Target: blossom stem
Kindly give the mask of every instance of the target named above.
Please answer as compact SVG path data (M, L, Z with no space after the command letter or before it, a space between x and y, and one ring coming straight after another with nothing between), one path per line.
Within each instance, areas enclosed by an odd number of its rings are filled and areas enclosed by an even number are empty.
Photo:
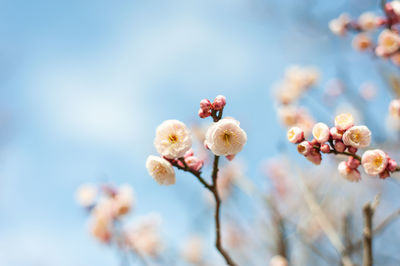
M363 266L372 266L373 264L372 239L373 240L372 222L372 218L374 213L374 210L370 203L368 203L364 206L363 211L364 224L363 237Z
M174 166L177 168L186 172L190 172L191 173L198 179L200 183L204 185L205 188L211 191L212 187L210 184L201 177L201 172L197 171L195 171L189 168L183 158L179 158L179 160L183 163L184 167L180 166L180 165L173 161L171 162L173 166Z

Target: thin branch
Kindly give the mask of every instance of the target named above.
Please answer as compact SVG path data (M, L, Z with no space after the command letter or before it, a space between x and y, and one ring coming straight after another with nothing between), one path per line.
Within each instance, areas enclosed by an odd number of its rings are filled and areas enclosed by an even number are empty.
M306 202L311 212L314 216L319 224L331 243L339 253L343 255L341 259L344 266L350 266L354 265L351 260L347 255L343 254L344 252L345 248L333 226L328 219L312 193L304 182L302 178L300 178L303 191L303 195Z
M374 212L374 210L370 203L367 203L363 208L364 230L363 228L363 266L372 266L373 264L373 259L372 244L373 240L372 223L372 219Z
M184 167L183 167L180 165L175 161L170 161L172 165L179 169L192 174L198 179L200 183L204 185L204 187L211 191L212 190L212 186L206 181L201 177L201 172L197 171L195 171L187 166L186 162L183 159L183 158L178 159L183 163Z

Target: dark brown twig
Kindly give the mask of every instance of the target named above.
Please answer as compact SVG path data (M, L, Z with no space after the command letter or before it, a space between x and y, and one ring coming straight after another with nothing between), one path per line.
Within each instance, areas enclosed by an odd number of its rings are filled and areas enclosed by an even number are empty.
M363 266L372 266L373 264L373 259L372 244L373 240L372 223L372 219L374 212L374 210L370 203L367 203L363 208L364 230L363 228Z

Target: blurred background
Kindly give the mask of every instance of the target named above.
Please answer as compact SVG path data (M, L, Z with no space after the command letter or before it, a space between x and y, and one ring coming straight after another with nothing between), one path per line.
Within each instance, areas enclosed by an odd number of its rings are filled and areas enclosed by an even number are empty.
M318 84L304 101L316 120L331 124L336 111L342 109L363 110L359 118L372 129L376 142L397 139L397 134L386 130L387 105L394 96L383 73L399 73L395 67L368 54L357 53L351 47L349 38L338 38L329 31L328 21L345 11L356 16L367 10L380 12L378 1L355 0L347 1L286 0L280 1L245 0L95 1L0 0L0 69L0 265L10 266L29 265L120 265L114 250L97 242L88 232L86 213L75 204L74 195L76 188L83 183L111 182L117 185L127 183L134 187L136 202L132 216L155 212L162 216L162 233L168 249L179 248L187 236L198 232L206 237L206 248L213 252L212 212L205 207L203 188L189 175L177 171L177 185L167 187L159 186L147 173L144 162L149 154L156 154L153 144L155 129L165 119L178 119L190 125L205 123L197 117L199 100L221 94L227 97L226 115L237 118L248 135L248 142L236 160L243 163L244 173L252 182L267 190L270 185L261 166L269 158L281 155L288 145L289 154L295 153L295 148L286 144L286 128L281 125L276 113L276 102L272 87L281 79L286 68L294 64L316 67L320 74ZM367 83L375 87L373 99L354 105L349 97L339 96L335 101L323 102L327 89L335 77L344 80L350 92L357 95L362 84ZM239 192L234 207L242 219L253 221L260 210L252 205L250 195ZM294 159L310 168L317 168L298 156L293 155ZM261 263L253 265L267 265L268 255L259 253ZM343 183L350 191L363 188L350 183ZM399 200L388 192L388 196L394 205ZM394 181L388 184L398 191L398 185Z

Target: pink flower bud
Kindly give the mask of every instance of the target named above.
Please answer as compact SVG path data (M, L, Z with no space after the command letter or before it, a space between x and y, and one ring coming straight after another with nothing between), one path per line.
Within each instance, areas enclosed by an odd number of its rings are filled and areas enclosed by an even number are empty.
M184 155L184 157L185 159L189 157L194 155L194 152L192 148L190 148Z
M379 178L381 179L385 179L391 176L390 175L390 174L388 170L387 170L383 171L383 172L379 174Z
M360 164L361 164L360 161L351 156L350 156L347 162L348 167L352 169L357 169Z
M304 141L299 144L298 143L297 149L299 153L305 156L306 156L310 153L313 148L312 144L311 143L307 141Z
M316 139L312 139L310 142L313 146L318 145L319 145L318 141Z
M199 117L201 118L205 118L211 115L211 112L209 111L205 111L205 110L200 108L198 112Z
M177 165L178 165L183 168L185 168L185 166L182 161L178 160L176 160Z
M338 168L339 173L346 179L349 181L354 182L358 182L361 178L360 172L356 169L350 168L348 165L348 163L343 161L344 162L339 163Z
M330 134L331 134L333 140L341 140L343 135L343 132L338 130L336 127L332 127L330 130Z
M211 110L212 105L210 101L208 99L204 99L200 101L200 108L204 110L204 111L208 111Z
M185 161L188 167L197 172L198 171L202 168L204 163L203 160L200 159L194 156L190 156L190 157L185 158Z
M288 140L292 143L297 144L303 141L304 139L304 132L301 128L297 127L292 127L292 128L288 130L287 135Z
M397 162L392 159L389 159L388 163L387 168L390 172L392 172L396 171L397 166L398 166Z
M230 161L232 161L235 157L237 155L227 155L226 158Z
M305 157L311 162L316 165L319 165L321 162L322 158L320 153L319 152L316 154L310 154Z
M213 109L215 110L219 110L223 109L223 108L226 104L226 100L225 96L221 95L218 95L214 100L214 101L212 105Z
M350 146L349 148L348 146L348 151L353 154L354 154L359 150L357 148Z
M341 141L335 141L335 143L334 147L336 151L340 152L344 152L346 148L345 144Z
M330 151L330 146L327 144L322 144L320 148L321 152L325 153L329 153Z

